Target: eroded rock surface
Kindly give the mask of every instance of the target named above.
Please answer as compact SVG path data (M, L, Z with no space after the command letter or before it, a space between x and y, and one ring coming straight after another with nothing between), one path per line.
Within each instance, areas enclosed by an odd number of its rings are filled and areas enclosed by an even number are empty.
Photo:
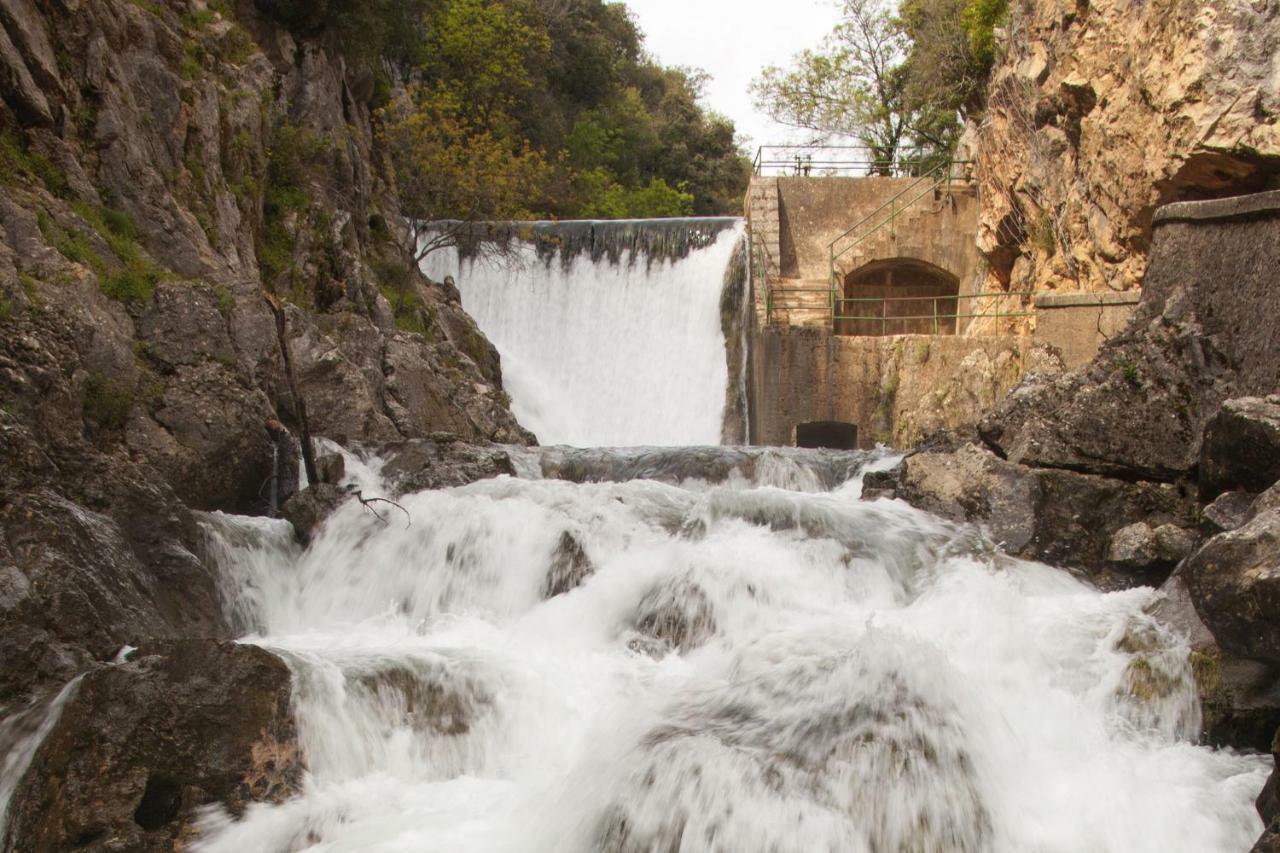
M995 70L982 128L974 134L982 183L979 245L992 261L992 276L1015 290L1133 290L1141 285L1151 245L1152 211L1166 202L1227 196L1267 189L1280 166L1280 84L1274 72L1274 57L1280 49L1280 6L1253 0L1217 0L1213 2L1094 0L1009 4L1008 51Z
M19 784L9 818L6 850L168 851L184 847L192 841L194 820L200 807L217 803L237 815L251 802L278 802L297 790L303 770L290 709L290 673L282 661L258 647L202 641L147 642L123 664L98 668L84 677Z

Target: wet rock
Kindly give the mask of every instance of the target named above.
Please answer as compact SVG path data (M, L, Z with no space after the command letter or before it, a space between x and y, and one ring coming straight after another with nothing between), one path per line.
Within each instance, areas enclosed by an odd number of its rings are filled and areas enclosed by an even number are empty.
M1126 569L1149 569L1156 566L1162 566L1170 569L1188 555L1194 546L1194 538L1190 533L1175 525L1169 524L1162 525L1153 530L1146 522L1137 522L1120 529L1112 536L1106 560Z
M1252 514L1251 510L1258 496L1252 493L1241 491L1230 491L1220 495L1201 511L1201 527L1207 534L1212 535L1237 529L1247 523Z
M381 472L398 495L426 490L458 487L477 481L505 475L514 476L515 472L509 453L501 447L484 447L448 440L420 439L391 444L380 450L386 462Z
M479 681L445 667L428 666L413 668L405 666L389 668L355 677L354 689L378 696L381 707L395 709L395 718L389 721L393 725L404 725L420 732L449 737L458 737L468 734L479 718L493 710L494 698Z
M634 651L657 657L671 650L686 653L701 646L714 635L716 628L714 609L705 591L696 583L686 576L660 583L643 597L636 610L632 628L641 635L629 644Z
M339 454L328 454L319 457L316 461L317 474L321 483L339 486L345 477L345 458Z
M1184 565L1160 588L1161 596L1150 612L1157 621L1186 637L1191 647L1190 664L1200 700L1202 714L1201 743L1218 748L1228 747L1263 752L1269 751L1273 735L1280 726L1280 670L1263 663L1242 658L1223 651L1197 613L1183 577L1186 570Z
M1251 849L1250 853L1280 853L1280 821L1276 821L1269 825L1267 829L1254 847Z
M1256 516L1244 526L1212 538L1188 561L1184 576L1197 611L1224 650L1234 654L1280 665L1280 510L1269 510Z
M308 544L328 516L351 497L350 493L336 486L323 482L299 491L286 502L282 509L282 516L292 524L299 541L304 545Z
M303 772L290 705L290 672L280 659L257 647L204 641L149 642L131 655L128 663L100 668L85 676L17 787L11 811L7 850L169 851L190 844L198 809L216 803L239 815L250 802L279 802L297 790Z
M665 714L665 722L648 732L626 757L614 801L600 817L593 849L613 853L702 849L706 839L715 839L719 850L747 850L759 847L759 823L736 804L785 799L792 820L813 816L811 840L814 849L977 853L990 847L991 823L955 711L911 683L908 668L898 672L870 657L868 648L857 648L839 658L779 657L768 667L739 662L751 678L684 694ZM733 790L736 800L731 804L713 798L718 789ZM880 647L874 651L897 663L895 650ZM823 678L811 678L815 666Z
M595 572L595 567L578 539L568 531L563 531L552 557L552 561L543 587L543 597L547 599L570 592L583 584Z
M1125 586L1137 583L1160 583L1167 575L1168 561L1140 566L1113 563L1108 559L1113 539L1122 528L1138 523L1183 526L1194 511L1191 502L1172 485L1131 482L1061 470L1033 468L1008 462L972 444L954 453L919 453L906 458L898 496L915 506L954 520L985 524L1006 553L1087 571L1100 584ZM1168 545L1171 549L1180 537L1170 536Z
M1200 454L1199 478L1202 497L1208 499L1232 488L1261 493L1280 480L1280 395L1266 398L1241 398L1227 401L1206 426Z
M81 495L82 504L45 487L19 496L0 493L0 655L0 708L42 685L64 681L98 661L109 660L122 645L147 637L225 636L229 630L222 617L213 572L196 557L198 532L193 518L172 494L157 486L128 483L118 472L94 474L102 479L104 511L91 510L84 504L97 502L93 494Z

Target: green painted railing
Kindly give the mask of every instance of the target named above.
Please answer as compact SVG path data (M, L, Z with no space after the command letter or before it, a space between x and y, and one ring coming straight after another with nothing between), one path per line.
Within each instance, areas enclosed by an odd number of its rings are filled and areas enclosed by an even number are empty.
M1003 319L1027 317L1033 315L1026 305L1034 296L1034 291L994 291L962 295L850 297L832 296L832 328L835 333L867 336L897 334L942 334L944 325L953 322L957 325L947 333L959 332L959 320L991 319L997 322ZM991 305L971 307L967 312L959 309L966 301L971 305L978 300L988 300ZM861 328L869 331L848 330L852 324L863 324ZM1008 306L1006 300L1017 299L1021 304ZM909 308L920 305L925 310L910 312ZM909 324L916 328L914 332L902 329ZM896 328L890 330L890 324L895 324Z
M966 161L949 161L939 164L893 196L829 243L830 274L833 290L835 286L837 262L867 240L885 228L894 228L898 218L910 210L918 201L937 192L940 188L949 187L958 175L967 176L970 163Z

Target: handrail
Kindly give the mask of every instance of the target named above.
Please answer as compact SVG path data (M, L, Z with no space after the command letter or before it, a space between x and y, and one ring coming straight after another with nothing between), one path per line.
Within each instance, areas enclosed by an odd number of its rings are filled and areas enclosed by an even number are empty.
M762 176L768 170L783 170L797 176L809 176L814 173L844 173L860 171L866 176L907 177L916 175L925 157L918 152L897 153L888 157L875 148L865 145L816 145L763 145L758 147L753 164L753 175ZM844 152L856 152L853 156ZM829 155L824 152L836 152Z
M884 210L893 206L904 195L910 192L923 183L930 182L930 188L913 198L910 204L927 194L943 182L936 179L939 173L945 171L949 182L953 167L959 165L969 165L969 161L948 161L938 165L883 203L829 243L828 249L833 252L836 244L856 231L863 225L874 218ZM833 257L840 258L857 243L856 241Z
M832 332L840 335L840 323L880 323L880 336L889 335L888 323L932 323L932 334L939 334L941 321L989 318L997 320L1032 316L1034 312L1023 310L1001 310L1002 299L1020 297L1024 300L1034 297L1035 291L994 291L969 294L956 294L925 296L905 296L887 295L872 297L832 297ZM932 313L889 315L889 303L915 303L932 301ZM960 302L995 298L994 310L972 309L968 312L960 312ZM880 313L841 313L846 305L867 305L880 304ZM940 311L938 303L956 303L953 311ZM848 310L858 311L856 307Z
M899 215L922 198L935 192L944 183L948 185L953 181L953 171L956 166L969 166L969 161L949 160L936 166L883 203L829 243L829 283L832 322L833 328L836 321L837 280L836 261L886 226L894 223ZM889 213L864 233L856 237L837 253L836 248L839 243L859 231L864 225L883 213L887 208ZM901 198L919 188L922 184L927 186L901 205L901 212L898 203Z

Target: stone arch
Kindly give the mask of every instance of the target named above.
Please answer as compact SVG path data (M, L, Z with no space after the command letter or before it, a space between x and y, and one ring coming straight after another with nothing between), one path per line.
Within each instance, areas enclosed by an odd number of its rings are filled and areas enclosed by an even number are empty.
M897 257L867 263L849 272L843 281L843 295L848 300L868 300L844 302L838 314L846 318L836 321L835 333L843 335L872 336L907 334L956 334L960 279L956 275L927 261L908 257Z

